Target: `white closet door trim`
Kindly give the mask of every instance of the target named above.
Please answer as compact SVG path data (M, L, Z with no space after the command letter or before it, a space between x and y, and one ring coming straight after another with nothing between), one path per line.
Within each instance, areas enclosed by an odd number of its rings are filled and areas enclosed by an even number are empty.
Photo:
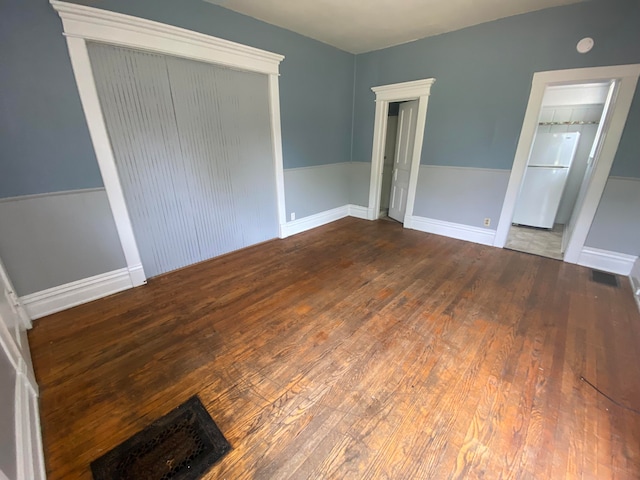
M74 74L93 145L127 264L133 287L147 283L130 219L96 88L91 65L85 41L94 41L150 51L269 75L269 100L271 108L271 126L274 154L280 236L282 237L286 220L278 78L279 66L283 56L188 30L126 15L80 5L51 0L51 4L61 17Z
M50 0L51 4L62 20L65 36L140 49L228 66L239 69L267 74L279 74L279 65L284 56L185 29L131 16L90 7L54 0Z
M407 229L411 223L417 188L417 181L420 164L428 104L431 87L435 82L434 78L373 87L372 91L376 94L375 103L376 101L375 113L371 168L368 210L368 220L375 220L379 217L386 135L389 104L395 102L414 100L418 99L417 122L413 150L404 224Z

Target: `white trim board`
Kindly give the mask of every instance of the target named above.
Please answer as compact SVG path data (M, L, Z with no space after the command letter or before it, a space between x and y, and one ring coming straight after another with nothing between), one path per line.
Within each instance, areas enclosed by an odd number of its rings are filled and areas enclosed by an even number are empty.
M38 405L38 394L32 388L26 376L27 367L22 359L20 368L16 377L14 402L15 422L16 455L17 459L17 480L46 480L43 450L43 446Z
M135 270L132 275L128 267L72 282L21 297L22 302L31 319L37 319L85 303L134 287L131 277L137 275ZM141 271L141 267L133 269Z
M505 244L515 209L515 205L533 143L545 93L547 86L615 80L619 81L615 102L599 156L595 160L595 167L584 197L571 237L564 256L564 261L570 263L579 263L588 233L601 198L626 121L640 73L640 64L599 67L541 72L537 72L533 75L532 86L503 206L495 237L494 246L502 248Z
M284 56L219 38L166 24L97 8L55 0L50 0L51 4L62 20L65 36L129 47L212 63L249 71L267 74L278 74L279 64Z
M631 277L630 281L632 286L633 292L634 297L639 310L640 312L640 281L635 278L636 277Z
M491 229L487 229L461 224L417 216L412 216L405 220L404 228L407 228L457 239L485 245L492 246L493 244L496 231Z
M287 223L282 227L281 234L281 238L283 238L310 230L349 216L367 220L369 219L369 208L357 205L348 204L298 219Z
M357 205L349 204L348 207L348 216L363 219L369 219L370 215L369 208Z
M287 223L281 227L281 238L283 238L310 230L346 217L349 215L349 205L344 205L330 210L323 211L316 214L304 217Z
M1 198L0 203L6 203L32 199L43 198L47 197L80 194L103 191L106 189L103 187L95 187L93 188L88 188L73 190L69 190L54 192L23 195L18 196Z
M417 180L420 163L426 120L427 110L431 87L435 82L434 78L374 87L372 89L376 96L370 181L368 210L370 220L376 220L379 214L386 138L389 103L410 100L418 100L418 106L416 132L414 142L405 215L405 223L413 213L417 186Z
M577 264L598 270L626 276L630 274L634 264L638 257L636 256L615 252L589 247L584 247L581 252Z
M271 130L276 182L278 221L282 233L286 218L278 77L280 61L284 60L283 56L181 28L131 16L61 1L51 0L51 4L61 18L76 82L87 124L126 261L131 282L135 286L144 284L146 279L114 158L94 79L86 42L93 41L143 50L269 75L268 87Z

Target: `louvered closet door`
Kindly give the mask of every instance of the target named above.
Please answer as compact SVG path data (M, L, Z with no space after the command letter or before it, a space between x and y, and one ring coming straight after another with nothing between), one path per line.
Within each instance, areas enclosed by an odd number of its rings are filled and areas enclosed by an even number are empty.
M88 47L97 89L138 246L146 273L150 277L278 236L277 210L274 166L271 142L267 76L241 72L192 61L99 44L90 43Z

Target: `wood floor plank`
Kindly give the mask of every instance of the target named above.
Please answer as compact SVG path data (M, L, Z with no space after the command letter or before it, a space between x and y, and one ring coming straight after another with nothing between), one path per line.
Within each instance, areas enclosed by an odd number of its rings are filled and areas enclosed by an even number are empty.
M347 478L365 479L472 478L553 479L557 478L640 479L640 415L612 403L579 378L583 375L622 404L640 410L640 377L638 373L640 318L625 278L619 288L593 283L588 269L526 254L487 247L404 229L394 222L372 222L349 218L282 240L274 240L154 278L146 285L39 320L28 334L39 387L47 472L50 479L91 479L89 463L197 393L234 448L204 478L264 479Z

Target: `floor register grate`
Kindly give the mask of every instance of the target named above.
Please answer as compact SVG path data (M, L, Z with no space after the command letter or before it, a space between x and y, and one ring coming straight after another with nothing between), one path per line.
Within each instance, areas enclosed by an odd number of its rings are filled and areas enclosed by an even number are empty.
M198 397L194 396L186 402L93 462L91 466L94 480L194 480L199 478L232 448L209 415Z
M603 284L615 287L619 287L619 283L616 275L609 273L596 270L592 270L592 281Z

